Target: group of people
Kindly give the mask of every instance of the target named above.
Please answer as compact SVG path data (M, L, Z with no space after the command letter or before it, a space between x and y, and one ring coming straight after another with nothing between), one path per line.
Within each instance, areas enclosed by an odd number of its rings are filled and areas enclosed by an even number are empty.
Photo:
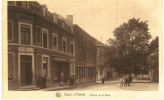
M70 80L70 86L73 86L74 82L74 76L73 75L70 77L67 76L69 75L64 76L64 73L61 73L60 76L60 84L58 85L63 86L65 83L67 85L68 84L68 80ZM39 73L38 78L38 82L37 80L38 84L38 86L41 90L42 89L46 88L47 79L46 74L42 73L44 74Z
M133 78L134 77L130 75L126 76L128 75L123 75L121 79L120 87L121 85L122 87L125 86L130 86L131 81L132 83Z
M46 83L47 77L46 79L46 74L42 74L40 73L38 77L38 87L39 85L40 89L42 89L46 88Z
M68 80L70 80L70 86L73 86L74 80L74 76L73 75L70 77L67 76L69 75L64 75L64 73L61 73L60 76L61 76L60 79L60 84L64 85L63 84L63 83L67 85L68 84Z

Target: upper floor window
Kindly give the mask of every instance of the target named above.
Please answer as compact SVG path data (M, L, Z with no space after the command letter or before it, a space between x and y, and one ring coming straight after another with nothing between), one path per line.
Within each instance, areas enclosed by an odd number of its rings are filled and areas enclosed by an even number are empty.
M11 41L13 40L13 23L10 19L8 22L8 40Z
M29 9L30 9L30 3L25 1L23 1L22 4L23 7Z
M48 31L44 29L42 31L42 46L46 48L48 48Z
M31 24L21 23L20 21L19 25L21 25L19 27L20 31L19 29L20 34L19 34L21 38L20 37L20 42L21 44L25 44L29 45L32 44L32 25Z
M58 50L58 36L55 34L53 34L52 39L52 46L54 47L51 47L55 50Z
M36 36L37 34L36 39L37 43L41 43L41 29L38 25L36 28Z
M71 42L70 53L73 54L74 54L74 44L75 43Z
M63 52L66 52L67 50L67 43L66 38L62 38L62 48Z

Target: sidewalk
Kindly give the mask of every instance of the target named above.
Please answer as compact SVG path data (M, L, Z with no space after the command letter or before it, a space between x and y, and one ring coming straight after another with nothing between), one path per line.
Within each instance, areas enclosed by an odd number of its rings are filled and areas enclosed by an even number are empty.
M66 86L65 84L65 86L51 87L44 89L42 90L45 91L53 91L62 90L75 88L79 87L83 87L91 85L99 84L101 83L96 82L94 83L88 83L74 86Z

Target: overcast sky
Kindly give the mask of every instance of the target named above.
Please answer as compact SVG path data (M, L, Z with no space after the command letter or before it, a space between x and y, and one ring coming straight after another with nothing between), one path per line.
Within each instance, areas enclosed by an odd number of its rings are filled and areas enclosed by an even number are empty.
M149 25L149 31L152 35L152 37L159 36L159 34L162 34L162 0L41 0L43 1L38 1L42 4L46 4L50 12L55 12L63 16L64 17L67 15L73 15L73 18L74 24L77 24L92 36L101 41L101 34L102 36L102 42L105 43L108 39L113 37L113 30L124 22L126 22L130 19L134 17L136 18L140 18L142 20L147 20Z

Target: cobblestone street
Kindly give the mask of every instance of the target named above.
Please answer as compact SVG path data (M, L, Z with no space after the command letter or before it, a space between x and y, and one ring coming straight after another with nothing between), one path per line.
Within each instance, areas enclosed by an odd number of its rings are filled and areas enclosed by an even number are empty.
M78 87L71 89L61 90L64 91L158 91L158 84L156 83L131 83L131 86L128 86L120 87L120 83L108 83L102 84L98 83L100 84L91 85L83 87Z

